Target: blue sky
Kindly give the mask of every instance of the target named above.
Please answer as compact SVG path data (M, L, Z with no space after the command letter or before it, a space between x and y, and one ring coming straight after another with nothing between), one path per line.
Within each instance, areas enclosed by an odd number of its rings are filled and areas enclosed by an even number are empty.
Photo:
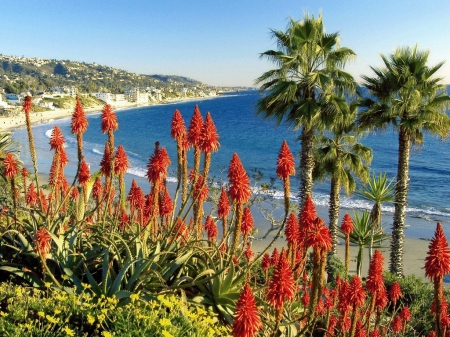
M373 75L369 66L381 66L380 53L387 55L400 46L415 46L430 51L430 66L446 60L439 75L444 78L444 83L450 83L450 42L449 34L450 20L450 1L436 0L431 2L412 0L349 1L237 0L218 1L210 0L194 0L154 1L146 0L126 1L110 0L42 1L0 0L0 54L93 62L144 74L161 74L186 76L212 85L235 86L252 86L256 78L274 66L258 57L260 53L276 47L270 35L270 29L285 30L289 16L298 21L307 12L315 16L322 12L326 31L330 33L338 31L341 36L341 45L353 49L357 55L357 59L345 68L359 80L360 74Z

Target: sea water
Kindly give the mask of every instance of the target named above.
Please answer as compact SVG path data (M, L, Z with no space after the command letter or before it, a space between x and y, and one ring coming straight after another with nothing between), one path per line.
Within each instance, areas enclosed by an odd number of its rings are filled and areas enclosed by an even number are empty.
M275 198L282 198L282 186L275 173L278 153L284 138L299 162L300 142L298 138L301 132L283 124L277 127L275 121L257 116L255 104L263 96L257 91L246 91L221 95L216 97L121 110L116 111L119 125L119 129L115 133L115 146L123 145L131 165L128 171L127 178L129 189L131 179L135 178L147 194L150 188L145 176L147 164L157 141L167 149L172 162L170 169L169 183L176 183L176 142L170 137L171 122L174 111L178 109L183 114L187 128L196 105L198 105L203 117L210 112L220 137L219 151L212 154L212 163L209 176L214 176L219 180L226 181L227 169L234 151L238 154L247 172L251 176L257 171L262 172L263 182L269 182L271 178L275 178ZM432 137L426 133L423 147L415 147L411 150L407 215L436 221L440 220L446 222L450 221L450 152L449 143ZM76 137L70 133L70 117L34 126L33 129L37 152L39 172L48 174L52 159L49 143L52 128L57 125L61 128L67 143L66 149L71 163L65 171L69 177L74 177L77 158ZM373 150L372 172L378 173L385 172L390 179L395 179L397 171L398 136L391 128L386 131L364 136L360 141ZM89 125L87 132L83 135L85 160L89 163L92 172L98 170L108 136L101 132L101 113L88 115ZM31 164L26 129L14 131L14 139L22 144L21 158L31 171ZM329 180L315 184L314 193L314 202L319 206L327 206L329 195ZM344 195L340 198L342 209L370 209L372 204L353 195L348 197ZM291 185L294 199L299 187L299 179L293 178ZM393 205L383 205L384 213L393 213ZM190 167L192 162L192 151L190 151Z

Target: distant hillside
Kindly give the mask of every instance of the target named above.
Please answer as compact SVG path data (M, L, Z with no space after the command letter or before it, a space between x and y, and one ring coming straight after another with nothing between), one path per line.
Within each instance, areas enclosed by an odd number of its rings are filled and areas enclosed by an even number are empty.
M205 88L213 88L196 80L180 76L164 75L147 75L132 73L128 71L94 63L77 62L68 60L48 60L36 58L30 58L0 55L0 88L4 88L6 93L18 93L28 91L34 93L47 91L53 87L74 86L78 88L79 92L97 92L102 91L114 93L123 93L125 88L136 87L149 87L168 88L191 87L195 86Z

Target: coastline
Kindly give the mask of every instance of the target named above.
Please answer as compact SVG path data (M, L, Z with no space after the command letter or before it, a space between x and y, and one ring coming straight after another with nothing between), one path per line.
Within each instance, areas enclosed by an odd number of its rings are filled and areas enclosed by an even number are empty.
M69 109L62 109L48 110L41 112L34 112L30 113L31 124L36 125L59 119L69 118L73 115L74 108ZM139 104L131 102L125 104L111 105L115 111L130 109L135 108L160 105L176 103L187 101L208 99L221 97L219 96L208 96L206 97L188 97L173 99L157 103ZM4 117L0 116L0 132L12 132L16 129L26 127L25 116L21 111L18 116ZM101 112L104 106L102 105L84 108L85 114L91 114Z

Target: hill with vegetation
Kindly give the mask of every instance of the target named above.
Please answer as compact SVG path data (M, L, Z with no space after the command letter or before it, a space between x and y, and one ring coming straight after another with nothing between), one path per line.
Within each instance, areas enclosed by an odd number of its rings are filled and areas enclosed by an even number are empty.
M6 93L30 92L35 93L48 91L53 87L75 86L79 92L109 92L115 94L123 93L126 88L137 87L155 87L167 89L174 88L185 88L194 87L211 88L213 87L196 80L180 76L136 74L128 71L94 63L89 63L66 60L51 60L11 56L0 55L0 88L4 89Z

